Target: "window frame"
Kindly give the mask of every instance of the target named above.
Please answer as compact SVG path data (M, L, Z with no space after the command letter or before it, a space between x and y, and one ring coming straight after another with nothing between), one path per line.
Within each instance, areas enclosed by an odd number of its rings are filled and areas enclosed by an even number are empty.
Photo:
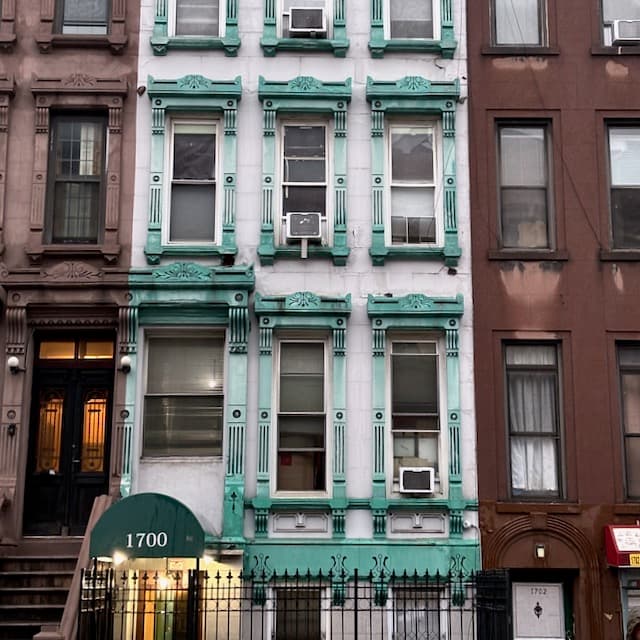
M259 98L263 104L263 169L261 211L261 230L258 254L262 265L271 265L277 258L320 258L331 259L336 266L345 266L349 254L346 235L347 201L347 125L346 110L351 98L351 79L341 82L322 82L310 76L300 76L289 81L268 81L259 76ZM281 123L297 121L305 123L320 122L326 125L327 183L326 206L327 216L327 240L325 244L299 242L282 244L280 222L273 217L282 213L281 192L281 161L283 145ZM305 256L303 243L308 251Z
M167 459L177 458L183 460L189 458L223 458L225 449L225 428L226 420L225 411L227 399L227 381L228 371L226 334L224 330L216 330L212 329L205 331L192 329L181 332L179 336L173 331L166 329L146 330L144 338L144 366L141 414L141 432L140 455L142 460ZM147 451L145 440L147 416L146 405L148 397L185 397L196 398L206 396L221 398L220 424L219 432L220 446L219 452L199 453L188 453L184 454L174 451L164 454ZM213 391L209 394L199 393L180 393L150 394L148 390L149 359L151 352L151 341L156 340L169 340L195 339L193 338L220 341L220 354L222 361L223 382L219 393Z
M16 44L15 24L15 0L3 0L0 3L0 52L11 52Z
M554 187L555 167L553 152L554 147L552 127L552 122L545 119L539 120L517 120L502 119L496 120L495 139L496 152L497 200L499 250L504 252L521 254L525 252L540 253L546 253L555 251L557 247L556 233L553 232L557 228L555 212L555 191ZM546 228L547 246L543 247L519 246L504 246L504 235L502 191L505 187L502 183L502 144L501 131L506 128L542 129L544 137L545 176L546 206ZM529 188L528 185L517 185L516 189ZM513 184L507 186L513 188Z
M491 0L490 5L490 17L491 40L492 46L499 48L526 49L546 49L549 45L549 24L547 0L535 0L537 7L537 13L539 22L538 29L539 43L502 43L498 42L497 26L497 2L502 0Z
M282 22L284 11L283 0L264 0L263 33L260 43L264 57L274 57L279 51L331 52L335 57L345 58L349 44L346 28L346 13L345 0L325 0L325 17L327 21L327 38L314 38L282 37Z
M629 489L630 484L629 477L630 473L629 454L627 446L628 439L640 438L640 433L634 434L630 434L627 430L627 420L625 411L624 394L622 381L623 373L628 372L637 375L640 379L640 365L622 365L620 356L621 350L634 350L640 352L640 342L625 340L617 340L615 344L615 350L617 370L616 372L618 389L619 405L619 422L621 426L621 439L622 443L621 454L624 484L623 483L625 500L632 501L640 501L640 494L632 495ZM638 480L635 483L640 484Z
M55 25L56 33L63 35L89 35L108 36L110 24L111 4L110 0L101 0L103 1L107 16L104 22L104 33L89 31L85 32L79 31L73 31L65 33L64 30L67 25L64 18L65 4L68 0L56 0L56 18ZM103 22L99 24L102 26Z
M154 56L164 56L171 50L222 50L227 57L236 57L241 44L238 27L238 0L219 0L219 32L217 36L175 35L176 9L176 0L155 0L153 33L150 39L150 43Z
M4 239L6 200L6 178L8 163L9 117L10 107L10 103L15 93L15 81L12 75L4 75L0 74L0 255L4 250Z
M370 9L370 32L369 49L372 58L381 58L390 52L426 52L439 54L446 59L452 59L458 43L455 39L453 19L453 0L433 0L432 9L434 38L390 38L390 0L371 0Z
M158 264L163 256L213 256L223 260L237 253L235 221L236 217L237 147L237 112L242 89L240 76L231 81L211 80L199 75L190 75L174 80L162 80L148 76L147 90L151 103L151 154L149 178L149 213L146 244L144 251L148 264ZM217 122L216 204L219 204L216 223L219 232L213 242L169 242L170 173L167 169L173 157L170 152L173 138L172 124L174 120L209 122Z
M566 419L564 414L563 375L562 342L555 340L503 340L502 345L502 355L504 398L504 411L506 446L506 457L508 489L508 494L511 500L527 502L532 501L567 500L567 480L565 430ZM509 383L508 376L510 368L519 371L553 371L555 376L555 388L557 411L555 418L556 428L554 432L546 432L538 436L542 438L553 438L555 447L555 460L557 485L557 490L541 491L523 489L515 490L513 486L513 474L511 448L511 438L520 433L512 431L511 422L509 414ZM511 347L524 347L553 347L556 361L554 369L549 365L507 365L507 350ZM528 437L539 437L529 435Z
M369 252L374 266L383 266L387 259L419 259L441 261L448 267L456 267L461 256L456 215L456 191L455 116L460 90L459 80L447 81L430 81L420 76L407 76L395 81L375 81L372 77L367 78L366 98L371 104L371 149L373 221L371 246ZM387 228L390 224L389 204L386 200L390 182L388 154L386 147L389 127L398 121L407 122L433 121L437 123L440 136L436 144L440 151L441 165L441 193L442 211L440 220L436 220L436 228L442 229L436 243L409 245L390 245L391 233Z

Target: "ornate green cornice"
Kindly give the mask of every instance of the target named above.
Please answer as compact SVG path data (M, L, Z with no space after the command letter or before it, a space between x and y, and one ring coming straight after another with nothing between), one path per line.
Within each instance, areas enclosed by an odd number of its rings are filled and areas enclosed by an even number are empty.
M460 293L454 298L437 298L418 293L413 293L402 297L368 296L367 310L369 317L381 319L379 323L374 323L376 328L384 326L386 319L391 319L394 326L400 321L411 323L413 321L404 319L415 318L417 325L433 328L440 327L445 329L458 324L451 325L446 320L462 316L464 310L463 297Z
M299 76L288 81L269 81L260 75L258 95L261 101L269 100L274 101L295 99L308 100L306 99L316 100L320 99L337 100L349 102L351 98L351 77L343 82L323 82L311 76ZM278 102L272 105L264 105L266 107L278 108L282 105ZM335 107L340 110L345 107Z
M190 262L178 262L155 268L132 270L129 281L131 289L154 287L174 287L179 284L181 288L186 286L199 287L206 285L219 290L233 290L252 291L255 285L255 278L253 266L215 267L206 267Z
M186 95L192 96L207 97L215 100L215 107L224 108L224 104L220 101L224 98L231 98L240 99L242 90L241 76L237 76L234 80L212 80L198 74L190 74L176 79L156 79L151 76L148 76L147 91L150 98L182 98Z
M285 316L289 317L314 316L324 318L331 316L343 318L349 316L351 311L351 294L341 297L320 296L307 291L280 296L266 296L256 293L254 303L255 313L259 316Z
M418 101L406 106L414 110L427 108L440 111L450 111L455 109L455 104L460 95L460 83L457 78L451 81L432 81L420 76L407 76L395 81L375 81L370 75L367 79L366 92L367 101L374 103L372 108L385 110L402 108L402 104L394 104L393 99L417 99ZM423 98L428 102L419 102ZM382 101L376 105L374 101Z

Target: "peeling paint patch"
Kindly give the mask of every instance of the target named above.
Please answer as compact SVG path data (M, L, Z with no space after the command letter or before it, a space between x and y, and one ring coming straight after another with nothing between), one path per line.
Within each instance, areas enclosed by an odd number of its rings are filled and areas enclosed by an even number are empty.
M546 298L555 297L557 294L556 290L560 284L561 278L559 270L552 270L544 268L538 265L518 263L518 270L502 270L501 275L502 283L508 295L513 298L519 298L525 300L529 300L533 298Z
M613 283L616 288L620 293L624 293L624 282L623 278L622 271L616 264L612 264L611 269L612 267Z
M606 64L606 72L611 78L620 79L626 78L629 74L629 70L627 66L618 62L610 60Z
M547 69L548 65L548 61L546 58L538 57L534 58L522 57L510 57L508 58L497 58L492 61L493 65L496 70L516 70L520 71L529 68L535 71L543 71Z

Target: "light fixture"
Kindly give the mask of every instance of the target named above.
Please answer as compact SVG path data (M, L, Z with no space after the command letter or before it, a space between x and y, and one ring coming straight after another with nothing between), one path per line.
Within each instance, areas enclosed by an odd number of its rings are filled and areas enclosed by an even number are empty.
M17 356L13 355L8 357L7 361L7 365L12 375L14 375L21 371L24 371L25 369L20 367L20 362Z
M118 566L125 562L127 560L127 556L122 551L116 550L113 555L112 559L114 566Z
M535 558L541 560L545 558L546 552L545 544L543 543L536 543L535 546Z
M131 366L132 362L130 356L126 355L123 355L120 360L120 365L119 370L126 374L128 374L131 370Z

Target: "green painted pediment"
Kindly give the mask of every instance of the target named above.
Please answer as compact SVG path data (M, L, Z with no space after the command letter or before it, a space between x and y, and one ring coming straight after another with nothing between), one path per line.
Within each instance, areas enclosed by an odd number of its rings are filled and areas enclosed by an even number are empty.
M236 76L234 80L213 80L198 74L189 74L176 79L158 79L148 76L147 89L150 98L163 97L179 97L187 95L196 96L208 96L217 98L228 97L240 99L242 90L241 76Z
M259 100L289 98L316 99L323 98L350 101L351 97L351 77L343 82L323 82L311 76L299 76L288 81L269 81L260 75L259 80Z
M406 76L395 81L375 81L370 75L367 79L366 96L368 101L401 98L414 98L419 97L433 100L458 98L460 94L460 84L458 79L450 81L432 81L420 76Z

